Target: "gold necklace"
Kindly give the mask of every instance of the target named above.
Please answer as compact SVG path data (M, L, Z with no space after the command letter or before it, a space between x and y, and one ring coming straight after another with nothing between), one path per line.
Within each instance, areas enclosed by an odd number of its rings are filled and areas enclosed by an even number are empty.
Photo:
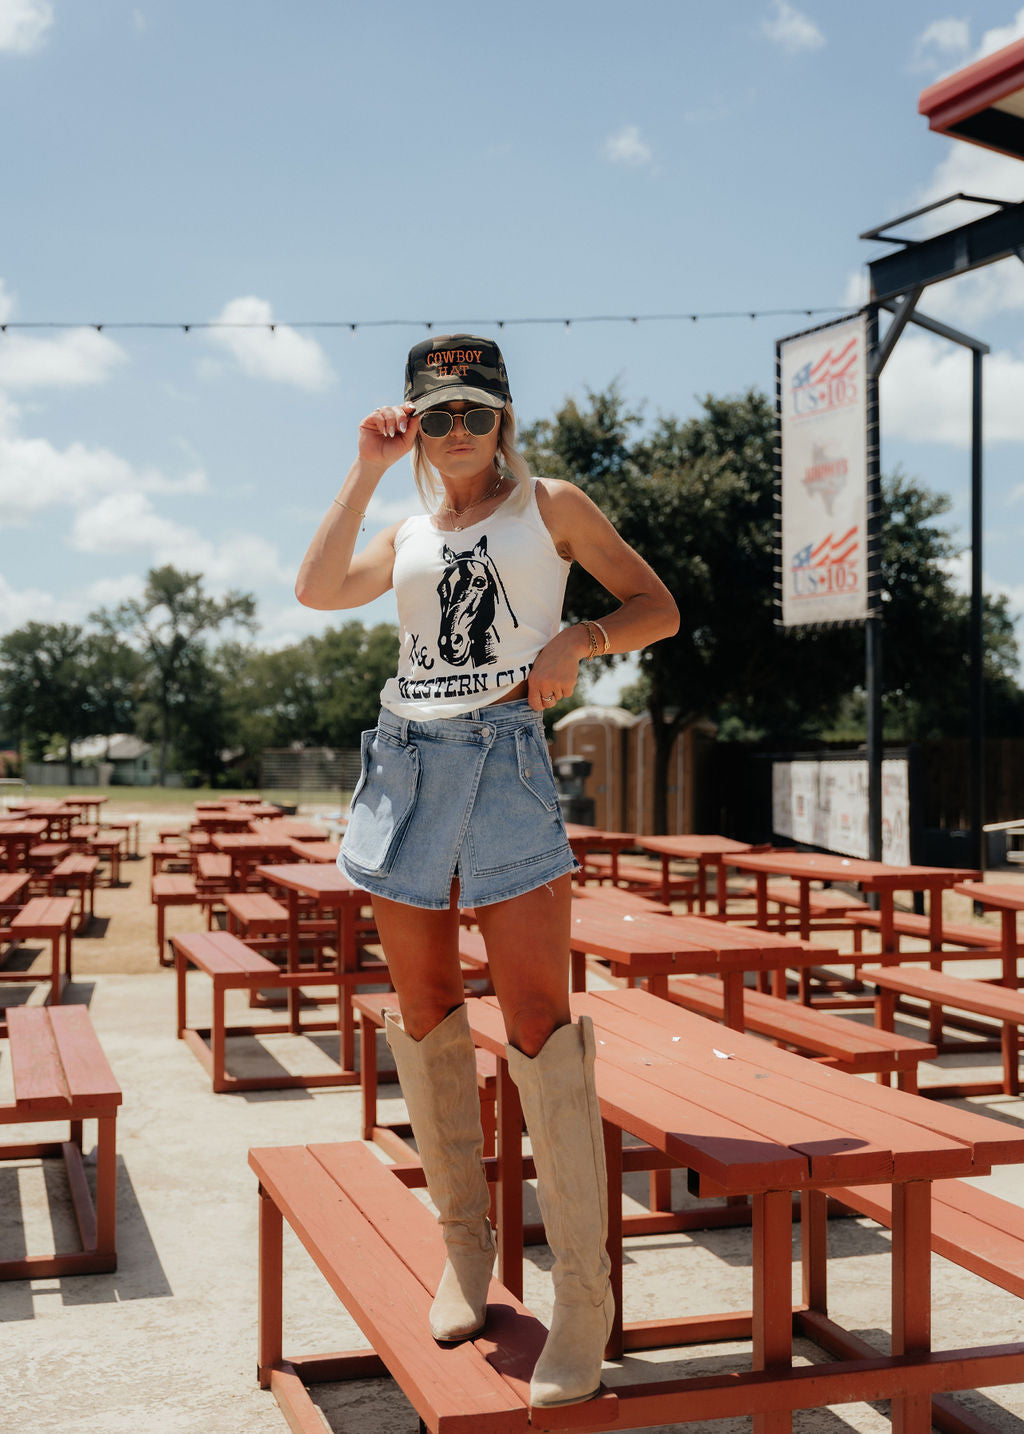
M492 488L478 499L459 510L451 507L445 498L442 502L442 509L450 521L452 528L456 531L462 531L466 525L454 521L466 513L479 506L497 494L504 481L504 475L499 474L495 483Z

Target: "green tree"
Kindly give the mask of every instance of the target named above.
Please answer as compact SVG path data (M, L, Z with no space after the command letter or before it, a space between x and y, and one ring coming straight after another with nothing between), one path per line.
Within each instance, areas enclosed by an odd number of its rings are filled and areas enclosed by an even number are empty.
M378 624L368 629L360 622L350 621L337 628L330 628L314 641L314 659L317 682L317 739L319 744L334 747L358 747L361 731L375 725L380 708L380 692L385 683L395 673L398 651L398 633L392 624Z
M705 397L699 416L685 421L663 416L644 433L641 412L629 409L614 385L603 393L588 393L585 408L570 399L552 420L536 423L523 437L533 471L575 482L599 504L627 541L649 561L675 595L682 616L679 633L639 653L639 676L624 700L651 713L656 752L655 823L664 830L667 763L678 732L698 717L725 718L740 731L795 742L818 732L864 675L864 642L861 628L784 630L776 625L774 410L766 396L755 391L731 398ZM883 485L883 575L885 590L885 674L891 690L914 695L945 694L953 655L962 667L965 638L961 603L947 571L955 550L949 535L935 525L946 504L900 473ZM599 612L608 598L581 568L572 567L565 608L570 621ZM999 671L1009 672L1005 654Z
M50 738L57 736L64 752L70 783L73 742L88 736L108 735L131 727L141 668L137 656L121 641L109 642L77 625L32 622L0 638L0 712L5 730L20 743L25 743L31 756L40 757Z
M224 644L213 656L225 697L225 746L240 749L247 769L256 777L259 755L268 748L297 746L358 747L360 732L376 723L381 688L395 670L398 639L396 627L384 623L368 628L358 621L351 621L276 651L252 650L233 643Z
M123 602L112 610L100 609L92 618L109 634L125 633L147 660L152 697L158 713L159 781L165 783L170 745L174 733L188 725L191 691L204 656L207 636L230 624L252 632L255 628L255 599L250 595L232 591L219 601L203 592L201 575L186 573L168 565L149 571L143 597Z

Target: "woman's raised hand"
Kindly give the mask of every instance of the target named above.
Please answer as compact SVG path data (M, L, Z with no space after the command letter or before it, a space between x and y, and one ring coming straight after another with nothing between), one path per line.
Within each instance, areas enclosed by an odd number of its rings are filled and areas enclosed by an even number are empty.
M418 426L418 419L412 415L413 403L378 408L364 418L359 426L358 456L365 462L387 467L410 451Z

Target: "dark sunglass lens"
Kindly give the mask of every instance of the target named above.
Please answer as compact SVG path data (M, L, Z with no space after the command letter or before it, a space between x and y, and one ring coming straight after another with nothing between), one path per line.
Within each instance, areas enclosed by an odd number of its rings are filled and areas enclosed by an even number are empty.
M496 414L494 410L485 408L471 410L465 414L464 419L465 426L468 432L476 436L482 436L488 434L493 430L496 420Z
M433 438L441 438L448 434L453 426L453 419L450 413L445 410L430 410L421 415L420 424L421 431L427 436Z

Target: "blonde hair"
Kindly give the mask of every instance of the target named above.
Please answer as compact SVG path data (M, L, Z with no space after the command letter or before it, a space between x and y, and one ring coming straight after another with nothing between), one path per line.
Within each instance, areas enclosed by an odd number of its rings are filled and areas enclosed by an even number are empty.
M532 478L528 463L516 444L516 422L512 402L507 402L501 411L498 444L495 460L498 469L515 482L517 490L506 502L512 510L524 507L530 495ZM443 498L444 490L438 472L427 459L417 431L410 455L416 487L421 500L428 512L436 511Z

